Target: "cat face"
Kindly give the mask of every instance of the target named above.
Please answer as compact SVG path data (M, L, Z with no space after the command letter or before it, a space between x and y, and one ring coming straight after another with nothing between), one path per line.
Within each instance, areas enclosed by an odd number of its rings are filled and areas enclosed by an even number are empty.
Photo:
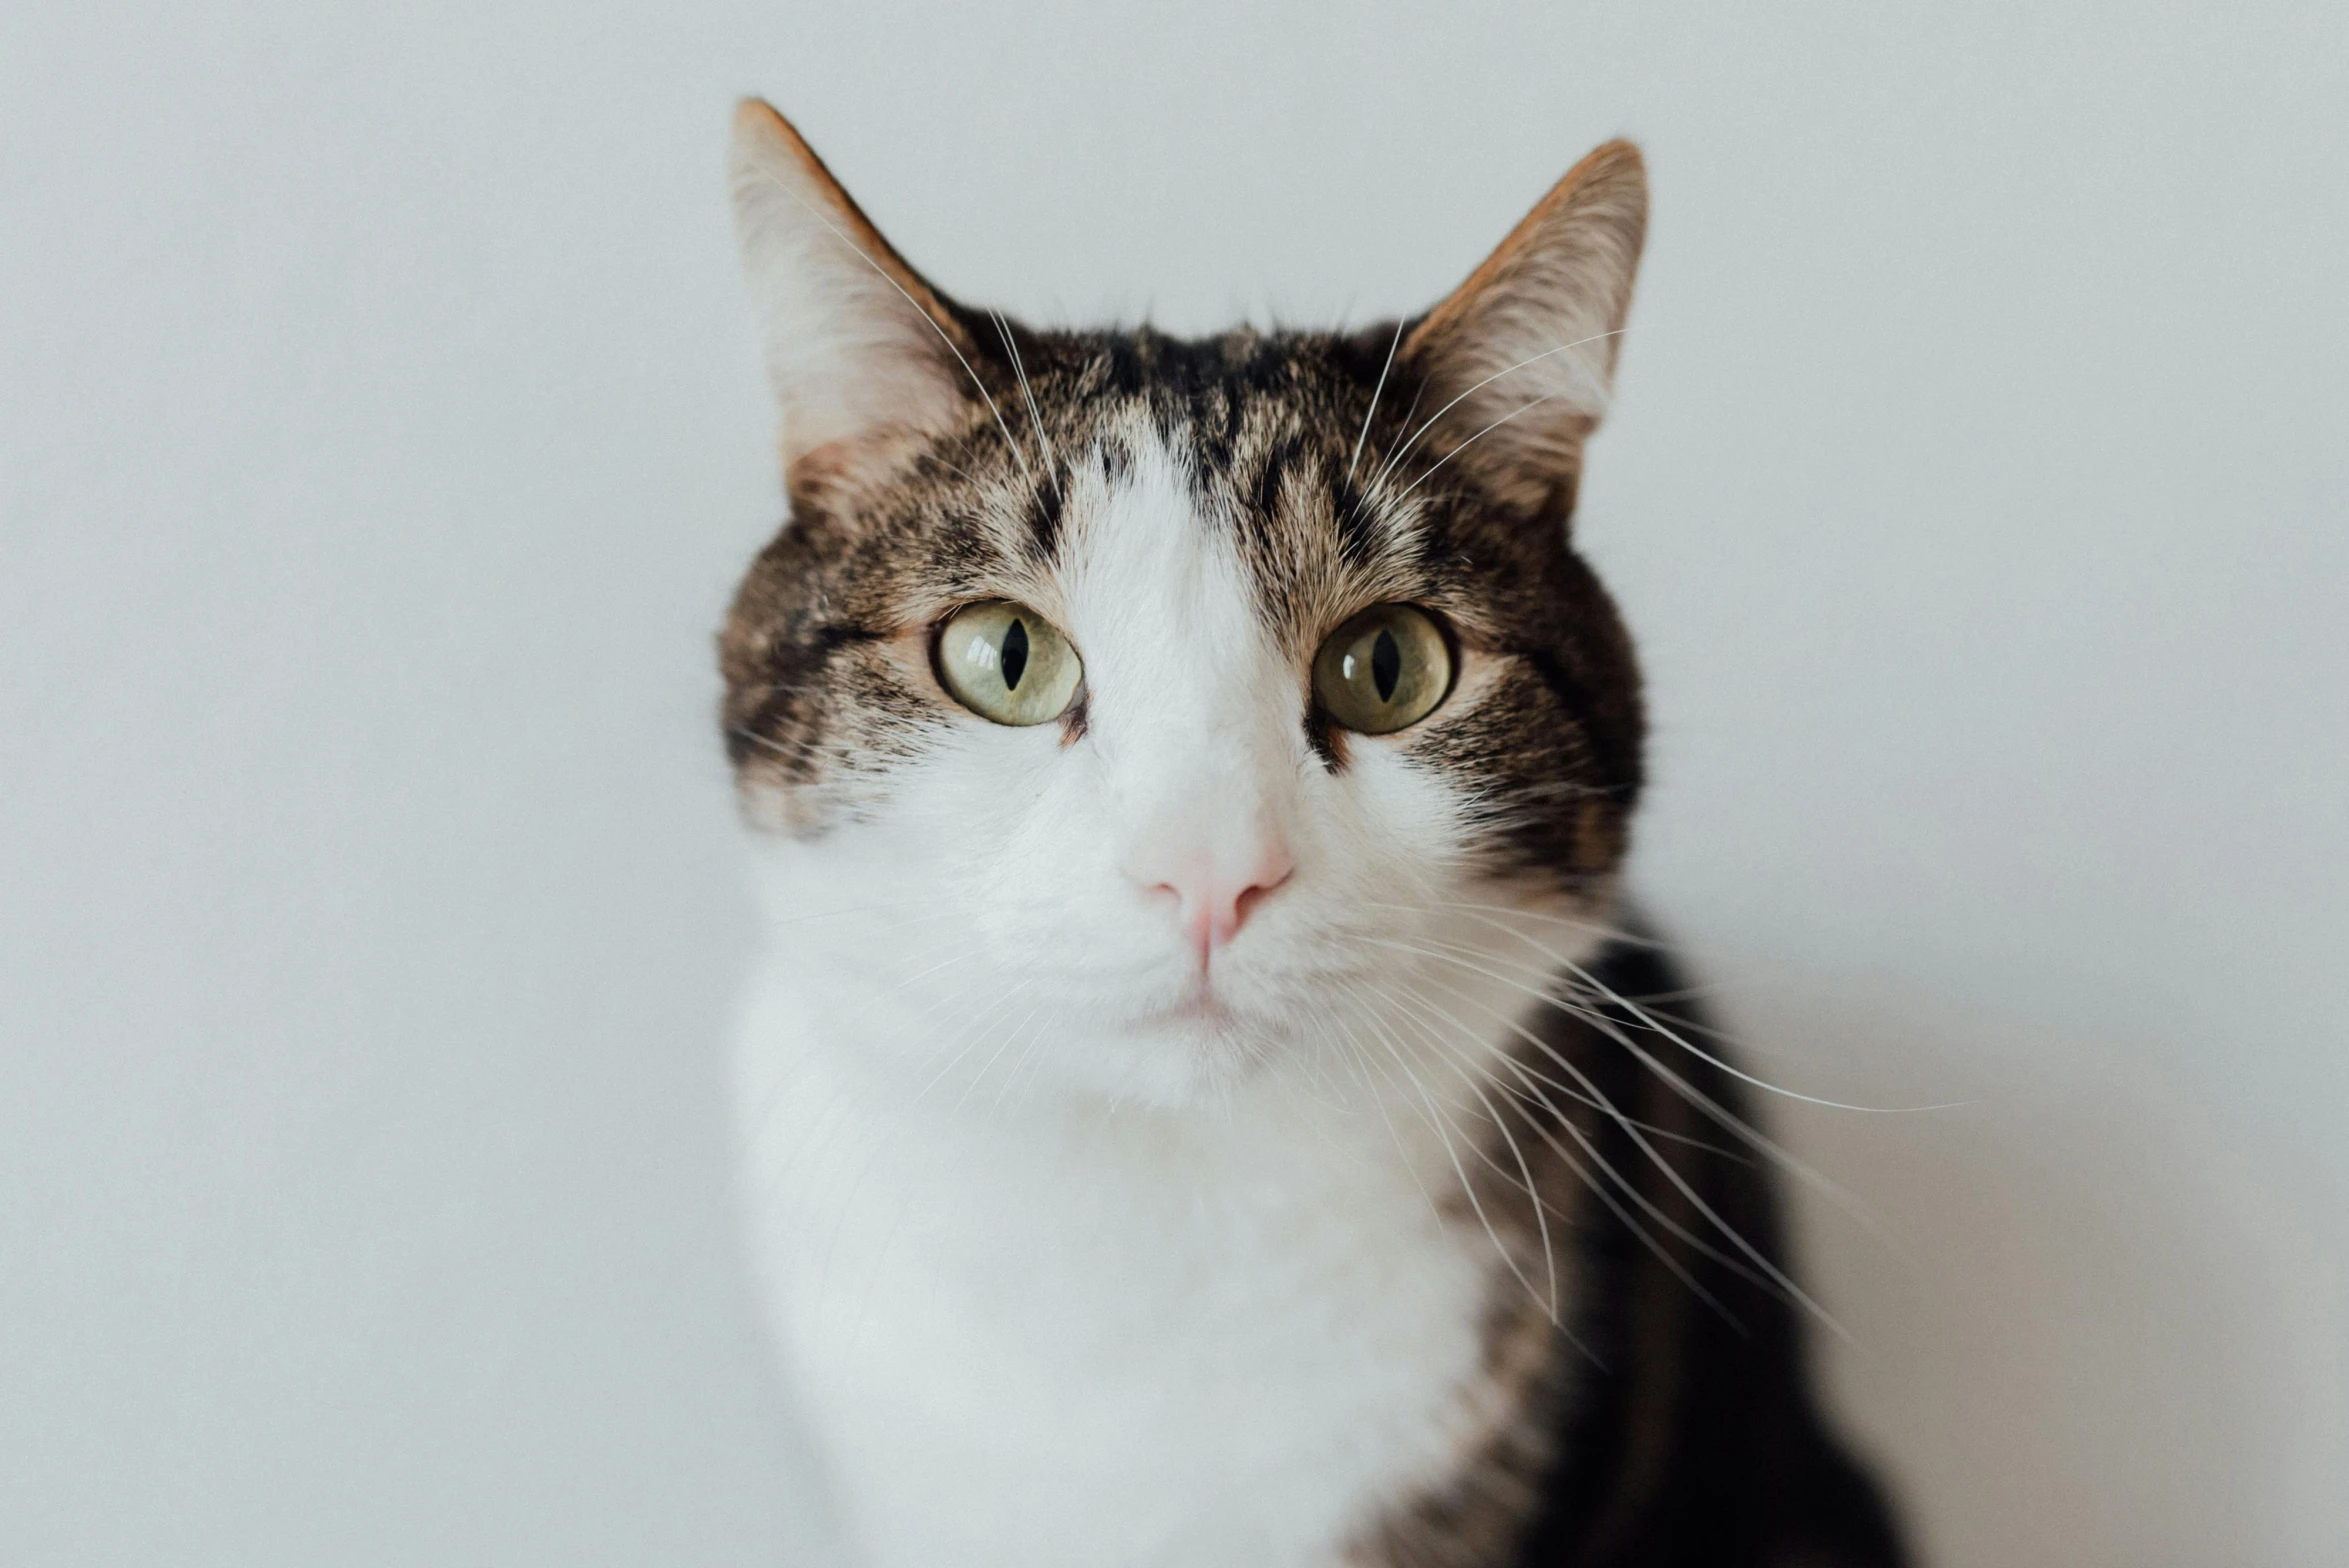
M1345 334L1242 331L1189 343L1151 332L1041 333L949 302L895 255L781 118L754 103L739 118L733 168L744 248L780 402L791 517L744 581L722 639L726 732L748 818L768 841L781 939L830 975L930 1016L929 1036L950 1043L985 1017L1036 1083L1177 1101L1222 1078L1313 1049L1333 1016L1386 1001L1433 957L1464 981L1462 956L1511 944L1494 909L1604 914L1641 776L1636 665L1612 604L1567 541L1582 444L1602 408L1645 216L1638 156L1619 144L1586 159L1452 297L1419 320Z

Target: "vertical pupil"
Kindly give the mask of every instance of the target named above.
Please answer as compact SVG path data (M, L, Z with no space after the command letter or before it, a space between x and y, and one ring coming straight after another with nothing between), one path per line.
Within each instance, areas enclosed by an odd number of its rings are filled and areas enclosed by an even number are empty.
M1382 628L1374 641L1370 663L1374 683L1381 702L1391 701L1399 679L1401 658L1399 647L1390 630Z
M1029 658L1029 638L1022 620L1014 618L1002 641L1000 652L1000 670L1006 689L1016 691Z

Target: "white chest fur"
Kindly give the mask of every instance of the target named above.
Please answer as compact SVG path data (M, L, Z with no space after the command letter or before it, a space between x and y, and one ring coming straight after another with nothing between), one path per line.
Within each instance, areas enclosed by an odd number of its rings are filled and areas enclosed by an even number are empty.
M1299 1567L1334 1564L1378 1507L1444 1467L1472 1425L1481 1311L1493 1256L1482 1235L1442 1221L1430 1197L1452 1166L1425 1123L1357 1092L1347 1106L1268 1076L1217 1105L1182 1112L1078 1110L951 1077L909 1091L902 1066L875 1062L820 987L778 971L753 998L740 1055L752 1230L792 1377L816 1424L850 1522L878 1568Z

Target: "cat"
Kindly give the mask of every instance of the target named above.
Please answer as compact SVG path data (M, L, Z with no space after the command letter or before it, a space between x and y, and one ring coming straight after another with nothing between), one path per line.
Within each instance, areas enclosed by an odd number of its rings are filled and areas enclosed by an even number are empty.
M720 637L724 727L771 938L746 1003L737 1063L748 1229L788 1371L847 1530L879 1568L1512 1568L1567 1564L1894 1565L1903 1555L1879 1486L1822 1422L1804 1363L1808 1300L1787 1273L1769 1145L1749 1128L1737 1076L1688 1017L1682 981L1617 891L1643 768L1640 680L1626 629L1569 535L1584 447L1605 408L1647 220L1642 157L1618 141L1579 162L1454 293L1419 318L1353 331L1041 331L949 299L894 252L785 119L755 99L738 112L730 164L739 235L780 418L789 518L748 570Z

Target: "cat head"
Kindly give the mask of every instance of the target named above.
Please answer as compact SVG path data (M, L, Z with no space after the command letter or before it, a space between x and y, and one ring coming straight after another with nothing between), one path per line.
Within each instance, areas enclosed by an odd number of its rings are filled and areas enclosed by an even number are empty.
M1458 289L1422 317L1351 332L1242 331L1186 342L1153 331L1043 332L950 299L900 258L780 115L754 101L739 112L730 166L741 242L776 397L790 516L743 581L721 639L725 732L747 817L766 842L785 954L912 1019L938 1051L992 1028L1036 1081L1164 1102L1300 1052L1351 1009L1406 1006L1398 986L1443 1011L1442 974L1495 1007L1493 965L1538 978L1519 912L1553 919L1536 946L1582 950L1609 908L1641 779L1642 719L1636 662L1613 605L1569 540L1584 445L1605 407L1646 220L1644 167L1628 143L1607 144L1576 165Z

